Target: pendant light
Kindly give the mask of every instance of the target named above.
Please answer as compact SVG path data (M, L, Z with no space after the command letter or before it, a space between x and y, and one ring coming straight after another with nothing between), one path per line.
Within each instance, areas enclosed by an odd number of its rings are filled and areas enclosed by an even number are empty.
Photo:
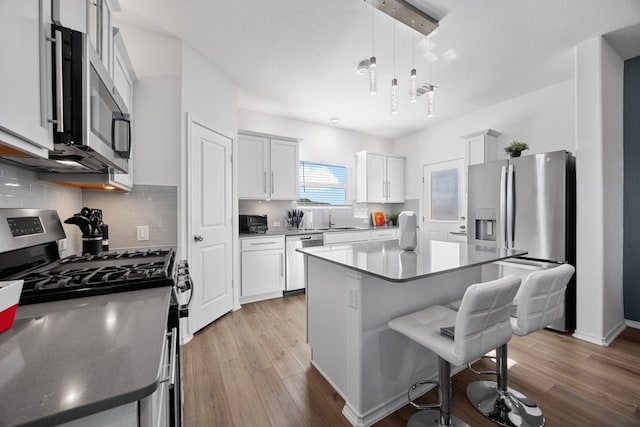
M393 77L391 85L391 115L398 115L398 88L396 76L396 22L394 18L393 35ZM394 10L394 16L395 14L395 8Z
M412 33L412 68L410 72L409 85L410 86L409 91L409 99L410 103L415 103L417 100L417 73L415 67L415 43L414 39L415 33L415 29ZM414 23L412 20L412 27Z
M371 24L372 32L372 55L370 59L368 68L369 72L369 77L370 95L374 95L377 93L376 74L376 66L377 68L376 59L374 52L374 1L376 0L371 0L372 20L372 26Z
M427 117L432 118L434 115L434 92L435 87L432 83L433 79L432 72L432 58L431 54L432 50L431 41L431 35L429 38L429 81L426 96L427 94Z

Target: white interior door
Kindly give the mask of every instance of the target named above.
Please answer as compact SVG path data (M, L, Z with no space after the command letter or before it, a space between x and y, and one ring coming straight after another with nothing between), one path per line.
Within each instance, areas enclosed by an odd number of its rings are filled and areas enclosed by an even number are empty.
M450 161L425 165L423 167L422 227L424 239L447 241L452 240L450 232L458 232L462 229L459 227L465 223L462 217L466 217L466 175L464 169L464 159L457 159Z
M190 246L190 272L194 282L194 291L190 314L194 333L231 310L233 306L232 281L233 255L232 238L232 140L193 121L190 121L189 156L191 174L190 179L190 229L191 233Z

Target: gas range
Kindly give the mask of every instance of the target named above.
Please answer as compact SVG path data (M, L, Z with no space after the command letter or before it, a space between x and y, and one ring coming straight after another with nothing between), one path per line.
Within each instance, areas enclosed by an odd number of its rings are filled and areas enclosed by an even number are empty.
M174 285L172 268L175 264L175 254L172 248L105 253L93 255L70 256L25 273L14 275L11 279L24 279L20 305L117 292L145 289L154 287Z

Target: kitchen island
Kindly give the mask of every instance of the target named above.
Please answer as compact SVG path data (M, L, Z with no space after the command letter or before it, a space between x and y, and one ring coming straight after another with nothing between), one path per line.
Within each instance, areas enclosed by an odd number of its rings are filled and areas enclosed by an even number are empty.
M31 426L48 426L71 422L70 426L111 425L116 418L123 425L137 425L139 403L158 388L161 378L167 319L171 290L168 286L149 289L36 304L19 306L13 326L0 335L0 426L26 425Z
M526 251L478 246L459 242L421 241L415 251L402 251L395 240L389 241L345 244L299 249L305 255L307 287L307 340L311 348L311 362L345 400L343 415L355 426L369 426L407 404L407 390L417 380L437 378L437 355L388 328L387 324L390 319L436 304L443 304L461 298L468 286L480 281L480 265L526 254Z

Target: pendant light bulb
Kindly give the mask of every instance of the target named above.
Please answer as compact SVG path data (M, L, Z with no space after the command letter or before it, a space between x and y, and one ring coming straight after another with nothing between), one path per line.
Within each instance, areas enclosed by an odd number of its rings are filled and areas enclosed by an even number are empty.
M393 115L397 115L398 113L398 92L397 79L393 78L395 79L392 79L391 92L391 114Z
M431 118L432 117L434 116L434 93L435 93L433 85L430 85L428 90L426 94L427 96L427 117Z
M377 91L376 74L376 59L373 55L370 59L369 70L369 77L370 95L376 95Z
M415 103L417 100L417 73L415 68L411 70L409 83L410 83L409 97L411 103Z

